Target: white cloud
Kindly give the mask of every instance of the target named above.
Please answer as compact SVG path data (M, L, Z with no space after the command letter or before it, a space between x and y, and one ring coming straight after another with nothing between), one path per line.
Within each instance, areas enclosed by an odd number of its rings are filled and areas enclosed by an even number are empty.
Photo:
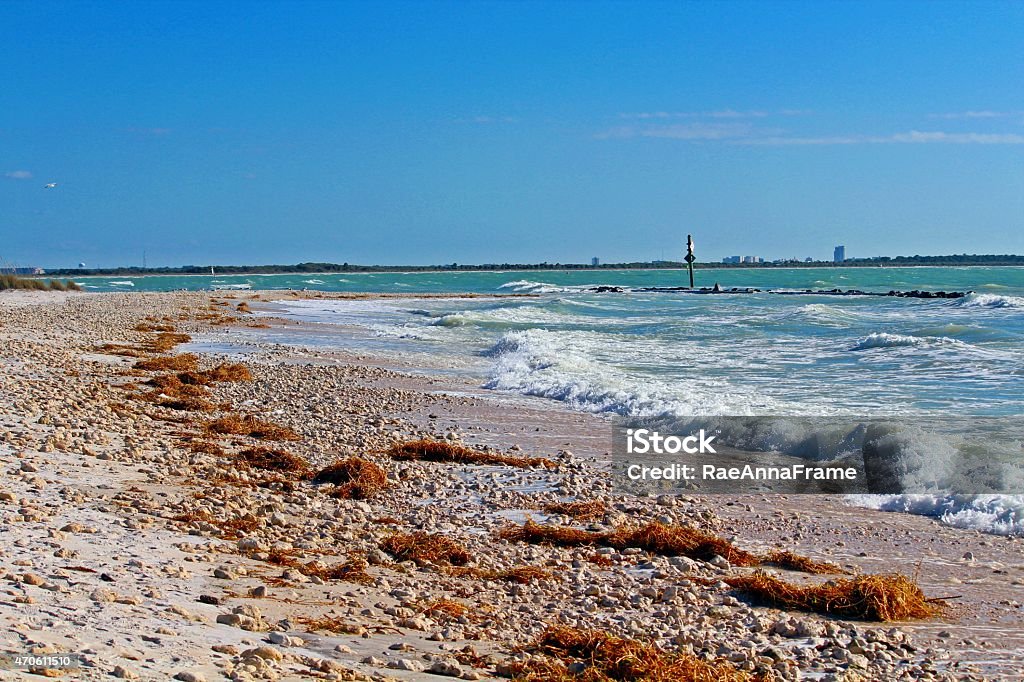
M13 179L31 179L33 176L32 172L25 170L15 170L13 171L9 171L5 173L5 177Z
M798 137L781 136L759 137L734 141L739 144L774 146L880 144L928 144L933 143L956 144L976 144L991 145L1024 144L1024 135L1010 133L996 134L970 132L966 133L952 133L940 131L913 131L898 133L885 136L852 135L844 136Z
M644 120L688 119L699 118L724 119L762 118L770 115L768 111L754 110L745 111L730 109L722 109L711 111L671 112L665 111L641 112L630 112L618 114L621 119Z
M748 137L754 133L755 129L747 123L690 123L682 124L639 127L633 126L623 126L600 132L596 135L599 139L622 138L664 138L693 141L706 140L728 140ZM768 134L775 131L757 131L761 134Z
M952 119L983 119L1006 118L1024 116L1024 111L1004 111L982 110L967 110L969 111L931 114L931 118Z

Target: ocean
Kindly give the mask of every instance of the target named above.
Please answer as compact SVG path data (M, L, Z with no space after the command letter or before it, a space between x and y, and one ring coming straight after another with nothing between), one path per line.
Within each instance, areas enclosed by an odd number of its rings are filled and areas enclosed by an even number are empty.
M687 274L677 270L610 270L157 277L79 279L87 290L132 290L207 289L214 284L249 284L254 289L307 289L356 292L534 294L530 297L426 298L285 301L277 304L284 316L314 324L317 332L290 339L281 331L270 332L276 342L342 347L411 361L429 371L460 373L499 393L531 395L558 401L575 410L633 416L767 415L960 418L1024 416L1024 267L913 268L785 268L697 270L697 285L763 289L763 293L700 295L678 292L636 292L636 288L684 286ZM927 493L850 498L856 504L933 516L951 525L1005 534L1024 534L1024 498L1020 495L947 495ZM881 292L895 290L971 291L964 299L937 299L781 294L775 292L834 288ZM623 292L593 292L596 286L622 287Z

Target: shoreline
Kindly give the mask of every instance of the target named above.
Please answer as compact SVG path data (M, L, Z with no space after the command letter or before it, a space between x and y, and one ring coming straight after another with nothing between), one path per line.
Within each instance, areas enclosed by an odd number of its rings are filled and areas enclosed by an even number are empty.
M5 381L14 409L2 414L10 434L0 448L9 476L0 510L17 531L2 557L10 594L0 602L5 651L27 642L15 623L29 621L30 641L45 639L30 624L44 622L53 608L66 610L45 638L53 648L84 644L96 650L83 679L107 679L117 664L144 679L166 679L188 668L214 679L309 679L308 670L346 680L381 674L407 679L441 679L424 670L458 669L465 680L494 676L496 663L538 634L537 615L551 622L603 629L775 671L785 679L812 672L826 679L877 679L884 675L939 679L1008 679L1024 665L1020 599L1024 577L1021 540L949 528L923 517L850 507L832 498L735 496L628 499L610 494L601 456L608 448L600 418L537 399L514 406L452 377L403 373L348 354L318 366L303 352L261 348L245 357L255 381L217 384L212 398L290 427L303 439L282 445L319 468L341 455L367 456L386 470L392 485L377 498L359 501L333 498L305 483L279 489L215 480L240 473L222 458L189 450L179 434L196 427L156 418L183 416L173 411L129 402L119 384L144 380L124 357L97 352L99 343L138 343L148 335L130 330L148 315L172 317L180 331L201 335L218 300L222 317L239 302L283 292L225 292L0 295ZM573 520L537 512L537 505L576 498L604 500L606 516L581 527L660 520L698 524L752 550L790 549L867 572L914 572L928 595L961 597L943 619L891 625L844 621L750 605L718 586L722 578L748 569L641 553L609 552L607 567L587 561L592 552L494 540L494 532L531 516L569 525ZM512 586L451 575L434 564L393 562L378 544L399 529L437 532L458 539L486 570L533 564L561 578ZM552 471L391 461L379 453L395 442L423 436L551 457L558 465ZM315 579L258 558L277 545L328 561L364 556L373 582L364 585ZM328 615L344 621L359 634L308 632L298 619ZM441 599L458 601L470 610L460 618L419 610ZM219 525L199 518L244 520L251 529L232 539ZM152 572L173 576L181 568L191 575L169 588L154 584ZM44 530L65 534L57 541L78 556L56 556ZM137 637L148 626L153 634L172 655ZM256 443L237 437L221 444L231 450ZM76 620L107 631L91 638ZM898 646L905 632L913 634L914 650ZM807 582L810 577L783 570L786 579ZM80 397L72 407L59 403L69 392ZM224 601L218 604L196 602L203 593ZM193 522L173 518L202 512ZM773 648L780 658L759 654Z

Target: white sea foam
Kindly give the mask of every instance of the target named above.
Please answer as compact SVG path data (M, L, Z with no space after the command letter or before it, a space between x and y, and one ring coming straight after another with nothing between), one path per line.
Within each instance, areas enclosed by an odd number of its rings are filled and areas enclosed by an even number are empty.
M135 285L133 281L129 280L119 280L115 281L109 281L110 286L121 286L134 287Z
M639 378L631 370L618 367L613 361L599 359L599 349L608 342L602 333L590 331L553 331L532 329L507 332L484 354L494 360L486 387L559 400L578 410L646 417L711 414L751 414L782 409L774 402L758 394L737 392L720 381L695 376L683 392L675 382L654 377Z
M326 283L322 280L316 279L310 279L306 280L303 280L303 283L318 285L316 284L322 284Z
M957 300L954 305L961 307L1006 308L1014 308L1012 309L1024 308L1024 297L993 294L977 293L972 293L965 297Z
M517 280L500 285L498 289L510 289L515 292L520 293L546 294L563 293L581 293L602 285L596 284L570 285L559 285L551 283L526 280ZM604 285L607 286L617 286L615 285Z
M876 332L869 335L860 341L849 350L863 350L879 348L902 347L922 345L926 342L925 338L882 332Z
M901 495L852 495L847 498L854 505L885 511L895 511L923 515L936 518L943 523L954 527L978 530L983 532L1004 535L1024 535L1024 495L951 495L905 494Z

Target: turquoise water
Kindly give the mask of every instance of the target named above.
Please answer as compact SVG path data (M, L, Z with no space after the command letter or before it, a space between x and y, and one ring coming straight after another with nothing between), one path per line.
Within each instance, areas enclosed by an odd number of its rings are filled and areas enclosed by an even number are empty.
M596 271L544 271L409 273L355 273L311 275L253 275L109 277L84 277L77 280L90 290L105 291L127 290L162 291L181 289L210 289L212 285L247 284L260 289L313 289L329 291L375 292L495 292L504 284L518 280L548 283L555 286L602 284L621 286L678 286L687 284L686 272L675 270L600 270ZM716 281L724 287L787 288L857 288L874 291L897 289L960 290L972 289L980 292L1024 294L1024 268L1008 267L967 267L961 268L916 267L912 268L810 268L718 269L697 272L697 286L712 286Z

